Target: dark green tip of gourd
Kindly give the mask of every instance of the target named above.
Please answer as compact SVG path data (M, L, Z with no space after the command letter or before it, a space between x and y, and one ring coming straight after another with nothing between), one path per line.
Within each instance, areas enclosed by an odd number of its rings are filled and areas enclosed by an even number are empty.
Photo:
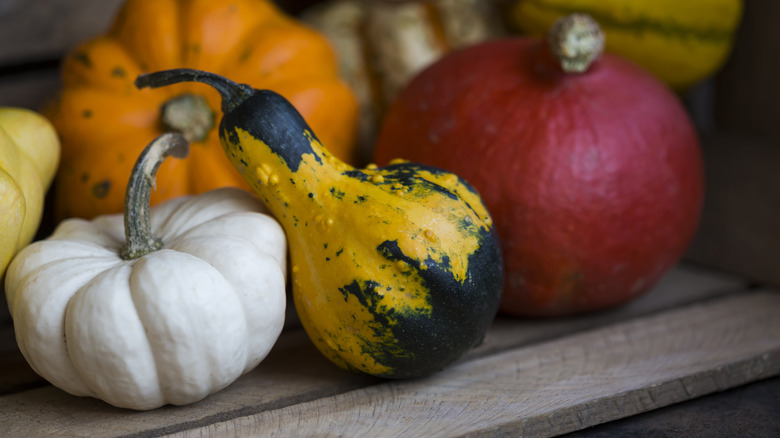
M213 87L219 92L222 98L222 112L227 115L256 92L251 86L234 82L222 76L212 73L195 69L179 68L139 75L134 82L136 87L140 89L148 87L151 88L156 88L183 82L197 82L204 83Z

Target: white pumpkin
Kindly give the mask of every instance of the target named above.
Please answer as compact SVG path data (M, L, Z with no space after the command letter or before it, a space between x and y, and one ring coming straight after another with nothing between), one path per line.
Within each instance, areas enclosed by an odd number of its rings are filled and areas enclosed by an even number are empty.
M96 397L118 407L145 410L168 404L180 405L195 402L223 388L257 366L269 352L282 330L285 312L286 239L281 227L252 195L236 188L223 188L196 196L176 198L149 210L147 192L146 220L163 246L137 258L124 259L120 254L127 237L122 215L101 216L91 221L71 219L62 222L50 237L26 247L13 260L7 273L5 288L19 347L32 368L54 385L74 395ZM150 186L155 171L142 177Z

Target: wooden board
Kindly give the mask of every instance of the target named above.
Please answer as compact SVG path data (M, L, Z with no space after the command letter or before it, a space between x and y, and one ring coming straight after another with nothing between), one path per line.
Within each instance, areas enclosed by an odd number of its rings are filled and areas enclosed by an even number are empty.
M707 186L704 206L697 234L687 254L687 258L721 269L737 273L758 282L780 285L780 228L777 223L780 216L780 143L748 135L723 131L703 136L703 145Z
M777 115L780 111L780 83L777 79L780 74L780 30L775 21L780 14L780 2L773 0L752 0L744 2L743 18L732 54L719 76L717 82L717 93L714 103L714 112L717 124L722 129L747 133L774 142L775 146L780 147L780 125L777 121Z
M686 259L715 266L716 271L686 264L672 270L651 293L620 309L582 317L537 321L497 318L482 346L468 353L459 363L430 378L413 381L390 382L345 372L325 361L295 324L289 324L270 356L257 368L223 391L193 405L138 412L116 409L98 400L73 397L49 385L31 370L16 347L3 297L0 306L0 437L99 436L298 436L302 435L333 436L552 436L625 417L780 374L778 313L780 294L776 289L752 289L755 282L780 284L780 272L776 268L780 237L773 220L777 215L778 130L774 118L777 62L777 31L766 11L778 7L768 0L747 3L746 20L732 60L691 109L699 125L714 129L703 138L708 175L708 197L700 232ZM56 62L71 46L106 29L123 0L0 0L0 104L38 109L59 87ZM291 10L298 11L313 0L279 0Z
M780 2L773 0L754 0L744 3L745 9L743 19L732 55L722 71L714 80L714 92L711 100L703 105L699 112L711 111L713 121L702 137L707 183L707 193L699 232L688 254L688 258L749 277L759 282L780 285L780 270L777 262L780 258L780 229L777 225L780 209L780 126L777 122L777 116L780 112L780 83L776 80L780 72L780 28L773 23L780 12Z
M565 434L562 438L606 438L629 437L681 438L780 438L780 377L773 377L725 391L711 394L690 401L684 402L581 430Z
M365 436L378 437L416 436L435 437L476 436L549 437L624 417L732 387L780 373L780 321L776 310L780 304L780 293L751 293L610 326L536 346L513 350L453 367L431 378L418 381L389 383L227 421L175 434L179 437L219 436L224 437L257 436L272 430L276 436L313 436L327 431L330 436Z
M346 372L330 364L316 351L300 328L285 331L269 357L257 368L226 389L192 405L137 412L118 409L94 399L73 397L35 378L19 386L6 380L0 390L0 428L5 436L197 436L201 435L248 436L273 432L279 437L323 434L358 436L447 436L462 434L504 434L512 436L551 436L638 413L774 375L780 374L780 319L776 318L780 293L769 291L748 292L743 279L687 265L672 270L650 293L623 308L588 316L537 321L497 318L484 343L453 366L427 379L392 382ZM2 374L31 378L6 332L0 364Z
M64 51L83 40L106 30L123 0L3 0L0 4L0 66L21 64L59 58Z

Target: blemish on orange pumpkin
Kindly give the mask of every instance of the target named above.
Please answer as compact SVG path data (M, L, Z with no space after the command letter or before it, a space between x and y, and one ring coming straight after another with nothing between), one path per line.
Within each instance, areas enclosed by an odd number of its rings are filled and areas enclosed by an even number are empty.
M92 62L90 57L84 52L77 52L70 58L82 64L88 68L92 68Z
M92 194L96 197L101 199L106 197L110 191L111 185L111 180L104 180L92 186Z

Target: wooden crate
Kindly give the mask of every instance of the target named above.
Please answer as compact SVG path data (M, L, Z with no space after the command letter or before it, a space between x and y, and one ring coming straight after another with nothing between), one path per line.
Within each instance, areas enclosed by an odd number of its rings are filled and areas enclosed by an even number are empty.
M321 357L300 328L285 331L265 362L226 389L192 405L137 412L114 408L98 400L73 397L41 381L27 366L16 349L10 329L0 332L0 367L4 381L0 382L0 424L5 436L253 436L386 436L390 437L509 436L549 437L622 418L780 374L780 317L780 292L769 289L749 289L742 278L689 266L681 266L671 271L653 291L623 308L586 317L539 321L497 318L484 343L454 365L429 378L406 381L387 381L342 371Z
M582 317L545 320L496 319L484 343L454 365L429 378L407 381L388 381L341 371L321 356L293 320L285 330L269 357L258 367L226 389L192 405L139 412L117 409L97 400L72 397L44 381L29 368L17 347L4 298L0 300L0 435L5 436L338 436L556 436L780 375L780 227L776 227L780 213L780 128L774 119L779 113L780 33L768 19L780 12L780 4L771 0L747 1L744 24L733 58L718 76L685 97L701 131L709 186L700 230L684 261L667 274L654 289L636 301L618 309ZM58 89L57 64L63 53L75 43L104 30L123 0L31 0L0 3L0 104L36 109ZM301 9L307 0L287 3L291 10Z
M698 235L689 251L688 258L723 269L739 273L760 282L780 285L780 229L777 225L780 218L780 174L777 170L780 160L780 83L776 80L780 75L780 28L772 24L774 17L780 16L780 3L769 0L750 0L745 3L745 13L734 51L728 63L712 83L711 106L702 108L700 118L707 120L702 135L704 154L706 162L707 192L703 216Z

